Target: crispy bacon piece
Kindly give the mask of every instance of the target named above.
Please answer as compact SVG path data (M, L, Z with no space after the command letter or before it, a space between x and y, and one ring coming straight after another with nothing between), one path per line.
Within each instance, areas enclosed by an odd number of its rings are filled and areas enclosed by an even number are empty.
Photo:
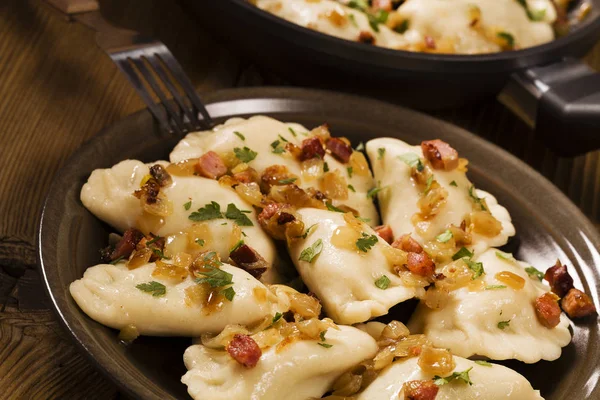
M202 155L195 166L195 171L200 175L207 178L212 179L217 179L227 173L227 168L220 156L216 153L212 151L208 151L208 152Z
M552 292L556 293L559 297L563 297L574 287L572 278L569 274L566 266L561 264L560 260L557 260L556 264L548 269L545 274L545 279L549 282Z
M326 147L336 159L343 163L348 163L353 152L352 147L341 139L337 138L329 138L326 142Z
M250 336L242 334L235 334L233 338L226 347L226 349L233 359L247 368L252 368L256 366L262 354L261 350L257 343Z
M162 187L168 186L172 183L172 179L170 175L162 165L156 164L149 168L150 175L158 182L158 184Z
M233 178L237 180L238 182L247 184L252 182L256 183L260 183L260 178L257 171L254 169L249 167L245 170L244 171L233 174Z
M448 144L438 139L427 141L421 142L421 148L424 156L431 164L434 169L450 171L458 167L459 161L458 152Z
M560 320L561 310L558 304L558 297L555 293L548 292L536 298L534 305L537 316L541 324L548 328L553 328L559 324Z
M410 272L414 273L414 274L426 277L431 277L435 272L435 264L431 258L424 252L418 253L412 252L407 253L407 265L406 265Z
M391 11L392 9L392 0L373 0L372 3L372 7L375 11L380 10Z
M134 228L130 228L124 232L122 239L116 244L114 249L110 255L111 262L120 258L128 258L135 249L137 244L145 237L142 232Z
M302 152L300 156L300 161L311 159L316 157L323 158L325 154L321 140L317 137L311 137L303 140L301 148Z
M393 232L390 226L388 225L383 225L379 226L374 228L374 229L377 234L388 243L392 245L393 239Z
M295 220L296 219L293 213L293 209L289 204L275 203L271 203L265 206L257 218L261 226L265 231L268 234L273 238L279 240L285 239L286 224Z
M392 247L400 249L407 252L418 253L424 252L422 246L408 234L404 234L392 243Z
M367 44L371 44L371 45L375 44L375 38L371 32L365 31L361 31L359 35L358 40L359 42Z
M436 398L439 388L432 380L424 381L426 380L415 380L411 381L404 382L402 389L404 393L404 400L433 400Z
M561 305L563 310L567 313L569 317L574 318L581 318L596 313L596 309L590 297L585 293L575 288L571 288L567 294L567 295L562 298Z
M257 279L260 279L262 275L267 269L267 262L262 256L252 248L245 244L243 244L230 253L230 257L236 266L244 270Z
M158 196L160 192L160 186L157 180L153 178L151 178L139 189L133 193L135 197L142 200L147 204L155 204L158 200Z

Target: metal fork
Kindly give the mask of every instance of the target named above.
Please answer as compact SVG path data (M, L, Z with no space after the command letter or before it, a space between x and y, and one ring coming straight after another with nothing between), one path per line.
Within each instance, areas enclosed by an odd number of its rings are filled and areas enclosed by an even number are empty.
M186 132L212 128L213 123L211 118L189 79L178 62L167 47L163 43L141 35L137 32L118 28L111 25L102 17L97 0L46 0L71 20L80 22L96 31L96 42L111 58L135 89L159 123L163 130L183 136ZM162 107L155 103L148 88L160 99ZM174 102L168 99L160 84L164 86L173 97ZM178 86L183 90L184 96L178 91Z

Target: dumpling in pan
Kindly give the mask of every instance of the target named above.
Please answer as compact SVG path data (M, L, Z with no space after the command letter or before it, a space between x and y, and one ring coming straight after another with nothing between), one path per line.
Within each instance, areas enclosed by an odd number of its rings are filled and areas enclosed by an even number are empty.
M465 268L463 259L447 265L441 272L448 276L443 280L436 282L436 288L430 288L408 323L412 333L424 333L435 346L450 349L453 353L463 357L477 355L496 360L515 359L528 363L534 363L542 359L550 361L558 359L562 348L570 343L569 319L561 312L555 297L549 293L550 288L541 282L532 267L516 260L511 255L491 249L469 261L471 267L484 273L476 279L462 276L461 269ZM442 293L446 288L452 289L447 296Z
M168 163L160 162L148 165L136 160L125 160L108 169L98 169L93 172L81 192L81 199L84 206L99 218L122 232L129 228L136 228L147 234L152 234L166 237L165 256L171 257L179 252L196 253L209 250L217 251L223 260L227 260L231 250L241 239L264 259L267 270L260 279L267 283L281 282L282 278L280 272L283 268L277 254L275 245L260 227L256 219L256 213L252 206L239 197L232 189L221 186L216 180L195 176L181 176L170 174L170 183L160 188L158 197L151 203L141 183L148 180L151 165L158 165L169 171ZM143 192L139 199L133 194Z
M326 125L321 126L310 131L297 124L286 124L265 116L256 116L246 120L238 118L232 119L210 131L190 133L178 143L170 155L171 162L178 163L204 156L209 152L213 152L224 160L230 170L241 169L239 165L251 167L262 178L262 187L270 181L285 181L293 183L303 189L314 188L319 190L337 206L345 205L355 210L373 226L377 226L379 218L372 200L365 195L375 186L370 170L363 154L353 150L347 142L340 138L332 138Z
M167 265L161 262L146 264L130 271L124 262L115 265L103 264L91 267L86 270L83 277L70 285L70 293L78 305L89 317L111 328L120 329L132 324L141 335L164 336L184 336L195 337L207 332L218 333L229 324L253 324L273 315L277 310L277 299L263 284L241 269L223 263L216 271L224 287L213 287L206 283L197 283L191 278L187 268Z
M351 213L344 213L308 208L298 210L298 214L306 227L306 232L300 237L290 240L288 244L290 255L305 284L321 301L327 314L337 323L348 324L363 322L375 317L386 314L391 307L406 300L423 295L424 291L423 287L428 285L428 281L405 270L402 266L406 264L406 253L401 250L393 248L377 235L369 226L353 217Z
M369 141L366 147L375 178L381 190L378 194L378 198L383 222L391 227L395 238L408 233L424 246L427 252L443 263L450 261L451 255L464 246L479 254L491 247L503 246L515 232L510 216L505 208L499 205L494 197L489 193L476 189L466 176L466 160L458 158L457 152L447 144L439 140L428 141L419 146L411 146L400 140L389 138L380 138Z
M378 377L358 396L356 400L393 400L410 398L411 390L416 391L419 386L423 392L429 389L429 393L438 391L435 400L473 400L477 399L494 400L506 399L521 400L539 400L543 399L538 391L533 389L530 383L520 374L510 369L500 365L488 363L479 363L459 357L453 357L456 366L452 372L440 378L447 378L443 380L434 378L435 374L424 372L420 367L418 358L414 357L408 359L397 361L382 371ZM437 386L435 382L442 385Z
M240 333L225 346L226 350L210 348L200 344L189 347L184 354L184 359L188 372L182 377L182 382L188 386L188 392L196 400L304 400L310 398L319 398L328 391L337 377L363 360L374 356L378 348L374 339L366 333L349 326L336 326L330 323L321 336L318 329L314 338L274 341L267 345L259 338L255 340ZM241 343L251 343L241 348Z

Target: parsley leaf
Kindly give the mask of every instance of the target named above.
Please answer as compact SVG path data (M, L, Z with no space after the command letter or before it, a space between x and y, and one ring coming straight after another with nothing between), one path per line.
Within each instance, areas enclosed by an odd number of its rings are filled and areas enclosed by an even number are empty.
M382 160L385 154L386 149L384 148L379 148L377 149L378 153L378 160Z
M484 204L483 199L479 198L475 192L475 188L472 184L468 191L471 198L475 203L475 204L479 205L482 211L487 211L487 209Z
M336 207L330 203L326 203L326 206L329 211L340 212L340 213L344 213L345 211L337 207Z
M333 345L325 343L319 343L321 342L317 343L319 345L325 348L329 348L333 347Z
M200 246L204 246L205 245L205 241L206 240L202 239L199 238L194 241Z
M475 363L482 366L491 367L494 365L488 362L489 361L481 360L476 360Z
M392 29L396 32L401 34L405 33L408 29L410 25L410 21L409 19L405 19L399 24L397 25Z
M472 367L462 372L455 372L451 375L447 377L443 378L437 375L433 377L434 382L437 386L441 386L449 383L455 380L461 380L465 383L471 385L473 384L469 377L469 373L472 369Z
M348 7L349 7L363 11L366 11L369 7L368 1L366 0L350 0L348 3Z
M196 271L195 274L205 276L194 279L197 284L206 283L210 285L211 287L216 288L230 286L224 289L222 291L227 300L232 301L235 295L235 291L231 285L233 284L232 279L233 275L227 272L213 266L209 265L201 271ZM206 258L210 253L203 258L207 259Z
M451 181L449 185L451 186L458 187L458 186L456 182L457 181L452 180L454 181Z
M110 260L110 264L115 265L124 260L125 256L121 256L116 259L111 261Z
M385 275L383 275L374 282L375 286L379 288L380 289L384 290L388 288L391 282L389 278Z
M399 159L405 163L410 167L412 168L416 168L419 172L423 171L424 167L424 164L423 164L421 159L417 154L413 153L405 153L397 157Z
M514 261L514 258L512 254L510 253L505 253L500 251L496 251L495 253L498 258L509 261Z
M379 32L379 24L385 24L388 18L389 14L387 11L383 10L378 10L377 13L373 14L369 13L366 13L368 18L370 27L376 32Z
M161 259L170 259L170 257L166 257L163 252L163 251L158 248L154 247L151 249L154 254Z
M484 274L484 270L483 263L479 262L475 262L469 259L463 258L463 259L467 265L474 273L472 280L473 278L473 280L479 277Z
M311 246L308 247L303 250L302 251L300 255L299 260L306 261L310 263L312 263L315 258L320 254L323 248L322 240L318 238L318 240L314 242Z
M320 336L321 341L325 342L326 340L325 336L327 332L327 328L326 330L320 332L319 336Z
M318 223L316 223L307 228L305 232L300 236L298 236L304 239L306 239L310 231L314 226L318 225Z
M149 245L153 244L159 240L163 238L161 237L157 235L158 236L152 237L154 238L147 242L146 241L146 246L151 246Z
M254 226L252 222L245 213L237 208L233 203L228 203L227 210L224 216L228 219L234 220L235 223L239 226Z
M368 191L366 195L368 199L372 199L374 197L381 191L386 188L384 187L375 187Z
M359 26L357 22L353 13L349 13L348 16L348 18L352 24L355 28L359 28Z
M502 39L506 42L506 46L509 48L514 48L515 42L514 36L511 34L507 32L498 32L496 36Z
M356 243L356 247L361 251L367 253L378 241L377 235L369 235L363 232L362 237L357 240Z
M432 175L430 176L429 176L426 182L426 186L424 191L423 194L426 195L431 189L431 188L433 181L433 175Z
M227 300L231 302L232 301L234 297L236 292L232 286L230 286L222 291L222 292Z
M540 281L542 281L544 278L544 273L543 273L532 266L525 268L525 270L530 277L532 278L536 278Z
M297 133L295 132L293 128L289 127L288 128L289 132L295 137L297 137Z
M451 259L456 260L467 257L470 258L473 256L473 253L468 250L467 248L463 247L451 257L453 258Z
M349 187L347 188L353 192L356 192L355 188L353 187L354 186L349 184L347 187Z
M446 231L436 237L436 240L441 243L445 243L449 241L453 236L453 234L451 230L447 229Z
M183 205L185 210L186 210L186 211L190 209L192 204L192 201L189 201L187 202Z
M353 172L353 167L347 167L347 170L349 178L352 178Z
M327 162L324 162L323 169L324 172L329 172L329 170L330 170Z
M284 138L280 133L278 136L283 142L289 142L288 140Z
M238 249L245 244L243 239L240 239L229 251L229 253L232 253Z
M240 148L236 147L235 149L234 147L234 153L237 158L241 161L245 163L247 163L255 159L258 153L245 146L246 147Z
M273 148L272 153L279 154L281 154L285 152L285 148L283 147L281 141L279 140L277 140L271 143L272 150Z
M239 132L237 131L232 132L242 140L245 141L245 136Z
M294 183L297 179L298 178L288 178L280 180L279 179L278 183L283 185L288 184Z
M220 205L213 201L211 203L207 204L202 208L198 209L198 211L191 213L188 218L193 221L201 221L224 218L220 209Z
M160 283L155 281L150 281L152 282L144 283L136 285L136 288L142 291L147 293L152 294L153 297L160 297L166 294L166 286Z
M506 320L508 321L502 321L498 322L497 327L502 330L503 330L508 327L509 327L510 323L510 320Z
M485 287L485 290L490 290L503 289L508 287L504 285L490 285Z
M275 316L274 316L272 321L272 325L279 321L282 317L283 314L279 312L276 312Z

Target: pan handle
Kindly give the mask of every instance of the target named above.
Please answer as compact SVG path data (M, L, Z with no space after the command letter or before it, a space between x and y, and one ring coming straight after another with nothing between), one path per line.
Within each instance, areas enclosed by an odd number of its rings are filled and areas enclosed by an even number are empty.
M498 97L500 101L533 128L544 143L560 156L574 156L600 148L600 73L596 72L579 60L567 58L559 62L514 73Z

